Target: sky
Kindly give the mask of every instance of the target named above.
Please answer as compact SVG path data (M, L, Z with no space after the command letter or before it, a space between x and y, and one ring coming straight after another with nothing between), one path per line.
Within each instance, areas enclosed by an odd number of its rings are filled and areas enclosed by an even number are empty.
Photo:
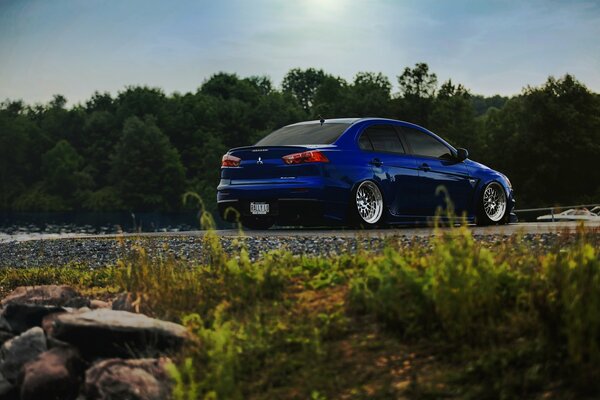
M425 61L441 82L450 78L475 93L487 95L515 95L528 85L541 86L551 74L557 78L569 72L595 92L600 92L600 0L502 0L169 0L0 0L0 99L22 99L28 103L48 102L55 93L65 95L71 104L85 101L95 91L116 93L128 85L146 85L162 88L166 93L195 91L211 75L221 71L235 73L241 76L267 75L277 87L290 68L316 67L351 81L358 71L382 72L395 84L405 67Z

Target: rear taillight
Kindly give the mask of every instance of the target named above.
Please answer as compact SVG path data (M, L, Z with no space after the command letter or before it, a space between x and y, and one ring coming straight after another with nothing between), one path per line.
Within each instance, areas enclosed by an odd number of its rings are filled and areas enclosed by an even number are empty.
M238 167L240 164L241 159L237 157L227 154L225 154L222 158L222 162L221 167Z
M282 157L283 161L287 164L297 164L306 163L323 162L325 163L329 161L325 155L319 151L313 150L314 151L309 151L287 155Z

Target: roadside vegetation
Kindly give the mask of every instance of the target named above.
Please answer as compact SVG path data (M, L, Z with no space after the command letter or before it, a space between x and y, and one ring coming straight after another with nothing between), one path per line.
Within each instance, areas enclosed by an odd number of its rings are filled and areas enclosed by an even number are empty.
M356 253L332 257L296 257L281 249L251 263L241 242L237 254L228 257L212 230L204 239L205 261L201 264L169 258L151 259L141 246L115 266L93 269L78 265L26 269L14 268L0 269L0 289L3 294L20 285L64 283L101 298L125 291L132 293L140 312L183 323L199 339L177 357L169 370L175 382L174 399L310 398L315 399L362 398L451 398L482 399L595 397L600 393L600 232L580 227L576 237L548 248L532 248L518 235L504 241L476 241L467 227L453 228L434 238L429 245L400 250L391 240L382 253L360 249Z
M184 207L179 200L184 191L198 192L206 199L215 199L222 155L230 148L254 144L271 131L288 124L308 119L375 116L400 119L419 124L439 134L456 146L468 148L472 158L506 174L515 186L521 208L594 203L600 202L600 97L571 75L548 78L546 82L534 82L512 97L478 95L452 79L441 83L425 63L398 70L398 77L388 77L378 72L358 72L351 82L314 68L289 70L280 85L265 77L240 77L234 74L216 73L190 92L167 94L159 88L129 85L117 94L97 92L81 104L67 105L67 99L58 94L47 104L27 104L15 98L0 102L0 212L28 211L178 211ZM217 204L206 204L214 212Z

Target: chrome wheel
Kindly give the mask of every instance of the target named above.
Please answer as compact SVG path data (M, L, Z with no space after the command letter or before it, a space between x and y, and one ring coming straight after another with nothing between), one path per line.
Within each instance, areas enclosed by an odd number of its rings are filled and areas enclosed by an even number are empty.
M485 188L483 196L483 209L487 217L493 222L499 222L504 216L507 204L506 194L501 185L496 182L492 182Z
M383 200L382 195L376 184L370 181L364 181L359 186L356 192L356 205L359 217L366 223L373 224L378 222L382 215L383 211Z

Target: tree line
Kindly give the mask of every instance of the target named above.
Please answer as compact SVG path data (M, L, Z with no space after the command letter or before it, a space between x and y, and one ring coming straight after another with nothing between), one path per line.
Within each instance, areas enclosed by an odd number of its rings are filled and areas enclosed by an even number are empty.
M519 95L509 97L476 95L461 84L449 80L441 83L425 62L405 68L397 78L399 90L396 94L388 77L380 73L358 72L351 82L314 68L289 70L278 89L269 78L260 76L241 78L235 74L217 73L205 81L196 92L165 94L160 88L130 85L116 95L96 92L85 102L67 108L65 96L55 95L49 103L29 105L19 100L7 100L0 104L0 211L132 210L139 211L176 211L184 208L181 198L185 191L200 193L209 208L213 210L221 157L228 148L252 144L273 130L285 125L307 119L370 116L388 117L417 123L441 135L455 146L468 148L471 158L506 173L516 190L519 207L600 201L600 95L591 91L573 76L551 77L541 86L526 86Z

